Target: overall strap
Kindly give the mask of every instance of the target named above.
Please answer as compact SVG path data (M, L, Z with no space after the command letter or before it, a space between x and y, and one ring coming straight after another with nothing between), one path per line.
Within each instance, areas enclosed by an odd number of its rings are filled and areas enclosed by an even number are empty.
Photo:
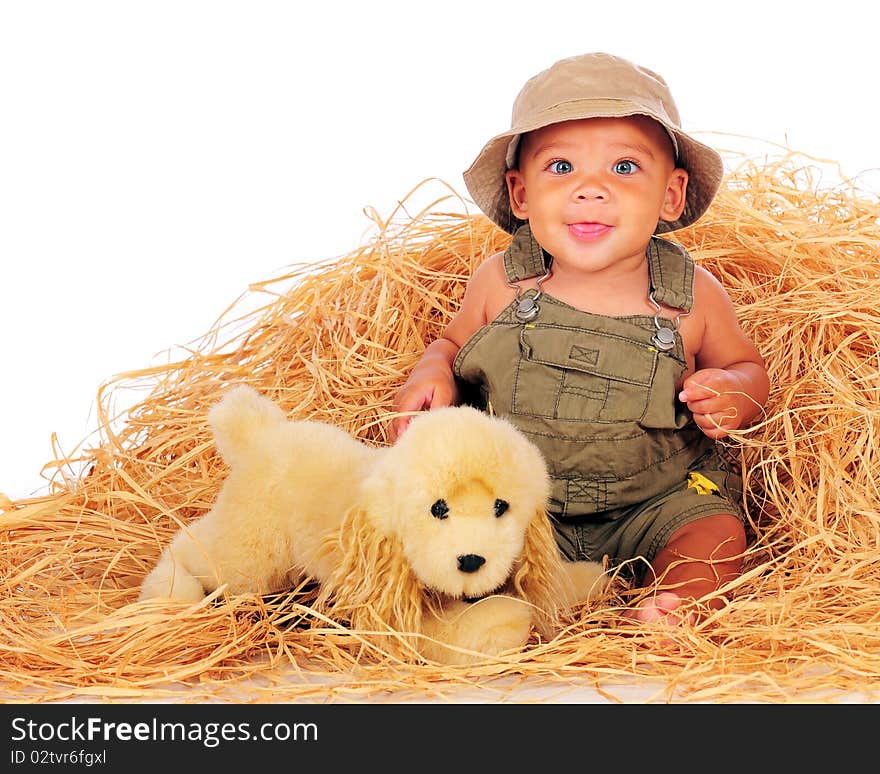
M647 255L653 295L658 302L668 307L690 311L693 305L694 262L683 246L674 242L654 236L647 247Z
M525 223L517 229L510 244L504 254L504 267L508 282L514 282L532 277L545 275L551 257L544 251L533 237L529 224Z

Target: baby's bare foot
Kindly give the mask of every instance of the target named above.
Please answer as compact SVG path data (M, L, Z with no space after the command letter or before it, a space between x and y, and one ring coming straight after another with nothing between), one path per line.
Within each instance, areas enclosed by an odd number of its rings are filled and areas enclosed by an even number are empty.
M677 612L684 600L674 592L664 591L653 595L643 600L630 612L630 616L633 620L643 623L660 623L670 626L679 626L697 623L697 615L691 611Z

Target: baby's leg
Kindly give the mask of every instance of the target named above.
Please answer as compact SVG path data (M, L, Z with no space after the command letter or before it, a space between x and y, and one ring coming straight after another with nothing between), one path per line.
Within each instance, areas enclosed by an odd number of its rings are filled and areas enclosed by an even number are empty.
M715 514L687 523L674 532L664 548L659 551L652 562L652 574L659 592L642 601L633 612L633 617L641 621L650 622L662 619L669 623L682 623L684 618L675 612L684 601L703 599L740 574L746 543L745 530L740 520L732 514ZM723 598L706 599L706 605L716 609L724 606Z

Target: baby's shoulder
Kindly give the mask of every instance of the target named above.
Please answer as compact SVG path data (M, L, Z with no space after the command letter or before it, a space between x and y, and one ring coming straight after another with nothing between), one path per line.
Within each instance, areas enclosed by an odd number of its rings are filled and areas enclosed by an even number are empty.
M693 289L695 302L705 302L708 300L723 298L725 299L729 298L727 292L719 279L707 269L699 264L694 264L694 276Z
M491 255L476 267L468 282L467 292L471 297L488 298L493 298L501 291L508 288L504 266L504 254L500 252Z
M480 320L484 324L494 319L506 305L510 303L515 294L515 290L507 283L506 274L504 266L504 252L498 252L485 259L474 271L468 283L462 307L479 315Z
M734 304L726 289L718 278L704 267L696 265L694 273L692 317L696 320L702 320L703 324L715 323L735 317Z
M506 285L506 275L504 265L504 253L502 250L491 255L478 265L472 274L471 281L486 284L499 284Z

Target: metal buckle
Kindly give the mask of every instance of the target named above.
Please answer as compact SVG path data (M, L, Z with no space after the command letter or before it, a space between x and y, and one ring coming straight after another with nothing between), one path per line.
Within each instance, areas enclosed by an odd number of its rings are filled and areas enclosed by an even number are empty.
M674 329L661 324L660 320L666 320L666 318L660 317L659 313L662 311L662 306L655 300L653 288L649 294L649 300L655 308L657 313L653 317L654 324L657 329L651 340L654 345L660 350L666 352L675 348L675 335L679 330L681 322L681 318L689 315L690 311L677 314L673 321Z
M538 314L540 310L537 301L542 294L542 284L552 275L551 267L549 263L545 274L536 280L537 286L537 292L532 296L523 297L521 286L507 279L507 285L516 290L516 294L515 299L517 303L517 307L514 313L517 319L526 322L534 319Z

